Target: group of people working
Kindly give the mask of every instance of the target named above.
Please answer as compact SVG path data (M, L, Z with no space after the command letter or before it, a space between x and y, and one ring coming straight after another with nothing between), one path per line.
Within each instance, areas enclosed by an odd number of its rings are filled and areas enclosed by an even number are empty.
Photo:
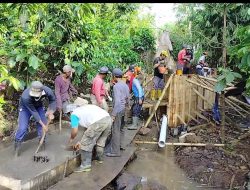
M193 54L192 49L190 45L183 45L183 47L178 54L177 65L177 71L179 71L183 74L189 74L190 72L191 62L193 59ZM208 56L208 52L203 52L202 56L200 56L196 65L196 74L203 76L208 72L209 73L212 71L210 70L212 69L208 68L208 64L206 61L206 57ZM205 72L205 69L207 69L207 72Z
M37 123L37 132L40 143L43 133L47 133L49 122L54 119L54 114L57 110L65 115L69 114L70 120L71 133L68 142L68 146L78 149L81 155L81 164L74 172L91 171L92 152L95 146L96 153L95 160L102 164L105 145L108 138L111 135L110 141L105 152L107 157L117 157L121 156L121 150L126 149L123 143L125 120L124 122L125 111L125 107L130 107L131 92L133 95L133 102L132 109L133 123L127 128L133 130L138 129L138 121L144 99L144 92L141 83L137 78L141 68L131 65L125 74L120 68L115 68L112 72L112 77L111 84L113 93L111 98L109 90L105 87L105 80L110 73L108 67L101 67L98 73L92 82L91 93L90 98L91 104L85 99L77 97L72 104L72 96L79 93L70 81L75 70L69 65L65 65L61 74L56 77L55 82L55 87L54 91L50 88L44 85L39 81L32 81L31 86L24 90L20 98L19 107L18 128L15 135L15 152L16 156L20 156L20 149L28 128L31 116L33 116ZM83 127L84 133L80 141L75 142L79 127ZM42 101L47 97L49 104L46 110ZM107 99L113 103L111 111L106 100ZM46 141L45 138L44 145Z

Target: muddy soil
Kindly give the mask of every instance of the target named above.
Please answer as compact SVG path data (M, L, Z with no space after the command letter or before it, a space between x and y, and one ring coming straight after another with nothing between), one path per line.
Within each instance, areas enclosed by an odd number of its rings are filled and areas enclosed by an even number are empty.
M237 145L230 143L235 139L242 134L246 133L242 130L242 132L236 130L230 126L226 126L225 129L226 133L225 142L226 146L224 148L220 148L211 146L203 147L175 147L176 155L176 161L180 167L184 170L189 177L202 184L206 184L214 188L229 189L245 189L248 181L247 176L250 171L250 163L249 165L250 157L250 139L248 138L241 140ZM220 126L210 126L205 129L202 129L194 131L197 135L201 137L203 143L221 143L220 132Z

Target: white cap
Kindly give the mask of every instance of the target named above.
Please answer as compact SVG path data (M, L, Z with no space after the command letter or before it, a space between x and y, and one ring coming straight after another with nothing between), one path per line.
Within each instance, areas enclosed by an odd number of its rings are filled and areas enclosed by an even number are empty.
M70 71L74 73L76 71L69 65L65 65L63 68L63 72L70 72Z

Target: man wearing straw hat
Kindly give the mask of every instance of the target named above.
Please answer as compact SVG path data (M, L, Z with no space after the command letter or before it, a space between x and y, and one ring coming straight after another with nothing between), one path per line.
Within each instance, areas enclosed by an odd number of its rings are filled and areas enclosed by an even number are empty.
M67 110L71 112L71 117L70 115L71 123L71 135L69 140L69 144L76 144L73 146L77 149L80 149L81 159L81 165L74 172L86 172L91 171L91 167L92 153L94 147L96 144L96 153L97 155L95 159L100 163L104 162L103 161L103 154L105 145L107 138L110 133L112 123L112 119L107 111L95 105L89 105L87 100L81 98L77 98L73 105L69 105ZM77 135L79 126L85 129L84 133L80 142L72 143Z

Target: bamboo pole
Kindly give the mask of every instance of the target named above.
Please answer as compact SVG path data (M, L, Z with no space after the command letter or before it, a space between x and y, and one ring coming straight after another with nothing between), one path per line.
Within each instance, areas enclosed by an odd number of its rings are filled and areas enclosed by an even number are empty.
M240 110L248 114L250 114L250 112L248 111L247 111L232 101L230 99L226 98L226 103L228 101L229 102L234 106L238 108Z
M207 127L210 123L205 123L207 124L196 125L198 126L188 127L187 130L188 132L192 131L203 128Z
M160 104L160 103L163 98L170 83L173 77L173 74L171 74L170 79L169 77L168 81L165 86L160 97L159 98L159 99L154 107L154 108L149 117L144 127L146 128L150 122L152 118L154 115L154 114L158 108Z
M245 106L250 109L250 105L237 99L237 98L231 96L227 97L227 98L241 104Z
M209 80L213 82L217 82L217 79L213 78L206 77L198 75L197 74L198 77L204 79Z
M226 145L224 144L213 144L197 143L165 143L165 145L170 146L212 146L219 147L223 147ZM158 142L142 141L133 141L134 143L139 144L158 144Z
M142 87L144 88L145 87L153 80L154 76L150 78L149 81L146 82Z
M201 123L198 121L198 120L188 113L186 113L187 116L195 121L199 124Z
M178 119L183 123L186 125L188 124L183 120L179 114L175 114Z
M206 86L200 84L191 80L187 79L186 80L186 81L201 87L213 92L215 92L215 90Z
M247 117L245 115L240 112L240 111L235 108L233 104L232 104L228 101L226 99L226 102L229 106L230 104L231 109L232 108L239 114L244 118Z
M205 101L211 106L213 106L213 104L211 103L202 95L195 89L193 87L194 92Z

